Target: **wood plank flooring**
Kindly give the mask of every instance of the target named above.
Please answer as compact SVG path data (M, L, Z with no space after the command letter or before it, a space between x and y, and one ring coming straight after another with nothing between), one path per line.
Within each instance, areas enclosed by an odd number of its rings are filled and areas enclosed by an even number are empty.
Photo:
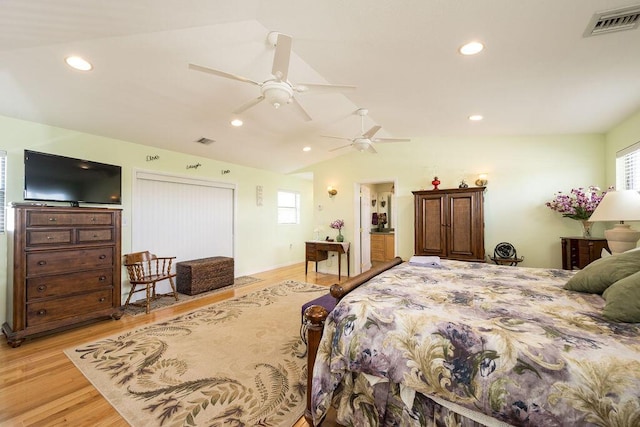
M124 315L119 321L110 320L100 321L62 332L27 340L18 348L8 347L4 336L0 337L4 341L0 346L0 426L128 426L126 422L76 368L64 354L62 350L76 345L173 317L209 304L287 280L294 280L328 286L339 281L337 276L313 272L311 268L308 277L304 273L304 263L251 275L263 280L238 289L202 298L137 316ZM302 418L294 427L308 427ZM327 427L336 425L328 420L322 426ZM344 282L346 278L342 276L340 281Z

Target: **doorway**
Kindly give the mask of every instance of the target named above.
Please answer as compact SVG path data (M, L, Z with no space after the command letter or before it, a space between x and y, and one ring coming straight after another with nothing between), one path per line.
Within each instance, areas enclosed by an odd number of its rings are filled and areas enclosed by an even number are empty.
M396 180L375 180L377 181L361 182L355 183L354 217L356 221L355 227L359 232L359 236L355 239L353 251L354 255L354 271L356 275L368 270L384 259L392 259L397 252L397 241L395 237L397 229L395 196Z

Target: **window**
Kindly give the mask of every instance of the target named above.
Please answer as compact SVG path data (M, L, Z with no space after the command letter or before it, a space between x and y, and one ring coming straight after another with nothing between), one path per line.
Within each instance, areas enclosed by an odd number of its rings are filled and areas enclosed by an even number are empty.
M278 224L299 224L300 220L300 197L299 193L286 191L278 191L277 197L278 213Z
M640 190L640 141L616 153L616 188L619 190Z
M5 214L6 210L4 208L5 204L6 192L6 151L0 151L0 233L4 233L5 229Z

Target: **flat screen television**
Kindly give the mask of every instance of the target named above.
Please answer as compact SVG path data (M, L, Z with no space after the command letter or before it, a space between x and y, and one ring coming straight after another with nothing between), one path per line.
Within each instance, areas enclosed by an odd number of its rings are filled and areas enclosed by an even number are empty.
M121 167L119 166L27 150L24 150L25 179L24 184L24 201L44 201L67 202L74 206L79 206L79 203L98 204L121 204Z

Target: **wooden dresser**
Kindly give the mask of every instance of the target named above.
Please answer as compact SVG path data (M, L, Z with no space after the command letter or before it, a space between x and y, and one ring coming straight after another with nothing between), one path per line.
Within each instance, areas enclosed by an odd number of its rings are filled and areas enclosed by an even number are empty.
M590 263L600 258L603 249L609 250L606 238L565 237L561 237L562 253L562 268L568 270L581 269Z
M9 344L17 348L27 336L64 328L94 319L111 317L117 319L121 317L121 209L48 207L18 205L8 209L8 286L9 300L13 302L8 308L7 319L2 328Z
M467 261L485 262L483 204L485 187L472 187L459 189L414 191L415 219L415 255L436 256L443 258Z

